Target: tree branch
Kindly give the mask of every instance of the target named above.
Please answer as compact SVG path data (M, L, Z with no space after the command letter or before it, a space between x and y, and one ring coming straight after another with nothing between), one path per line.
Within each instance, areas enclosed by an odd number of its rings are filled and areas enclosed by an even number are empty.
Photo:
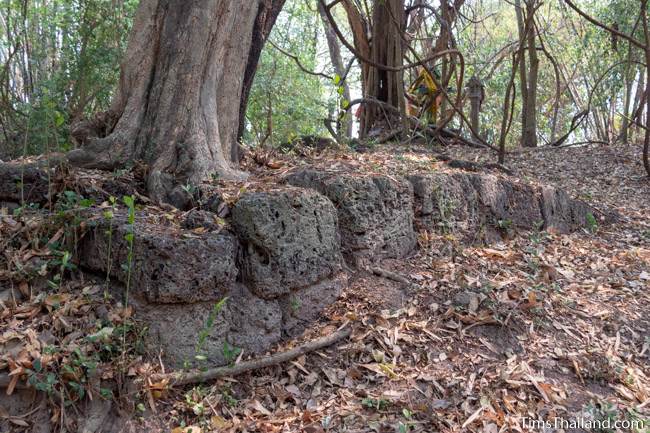
M210 369L204 371L178 372L152 375L149 379L153 382L168 381L171 386L178 386L206 382L222 377L240 375L247 372L283 363L299 357L307 353L315 351L332 345L350 336L352 332L351 326L347 326L333 333L315 340L309 341L290 350L254 360L243 362L230 367L221 367Z

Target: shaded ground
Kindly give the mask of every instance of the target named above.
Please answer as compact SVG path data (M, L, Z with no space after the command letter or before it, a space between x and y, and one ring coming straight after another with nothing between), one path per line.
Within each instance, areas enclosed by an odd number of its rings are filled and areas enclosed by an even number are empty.
M424 232L419 234L420 251L406 261L386 260L381 266L411 279L413 287L359 272L341 297L320 321L297 341L325 335L349 322L354 326L353 338L337 347L311 354L291 363L192 388L159 391L155 384L149 392L129 396L138 414L159 419L167 427L195 426L205 431L262 432L388 432L479 431L494 433L507 430L540 431L526 427L524 418L649 419L650 413L650 183L644 177L636 147L621 147L612 149L602 147L528 152L510 156L509 166L529 181L556 184L603 210L614 207L620 215L617 222L568 235L540 232L518 233L497 244L477 247L462 245L452 233L442 236ZM245 185L220 185L227 199L234 200L242 190L260 188L290 171L296 165L312 163L326 167L344 166L354 171L372 171L399 174L448 169L417 145L410 151L395 153L394 148L378 148L366 153L328 153L292 158L258 152L246 162L257 177ZM69 316L89 317L83 305L56 320L42 317L28 308L27 302L21 316L2 314L3 330L25 328L27 321L65 320ZM455 146L446 152L460 158L481 161L479 151ZM142 374L160 367L134 360L131 374ZM105 314L115 314L118 322L128 313L113 305ZM168 220L181 219L181 212L165 210Z
M418 287L412 290L382 278L360 274L321 322L320 332L314 328L309 335L325 334L349 320L356 325L352 342L275 369L190 390L159 403L167 414L208 430L216 426L226 430L275 432L304 431L392 432L413 431L502 431L509 428L526 430L523 418L554 419L648 418L650 411L650 208L650 185L643 175L635 147L614 152L609 149L570 149L514 155L510 167L527 180L556 184L602 209L609 207L618 210L621 220L611 225L570 235L546 233L521 233L504 243L487 247L463 247L451 235L444 238L421 232L421 251L409 261L386 261L383 266L410 278ZM353 155L336 163L352 168L402 174L445 167L417 148L391 158L392 149ZM187 395L194 395L206 405L206 415L198 418L188 415ZM470 148L451 148L454 157L481 161ZM260 159L282 172L287 162L262 155Z

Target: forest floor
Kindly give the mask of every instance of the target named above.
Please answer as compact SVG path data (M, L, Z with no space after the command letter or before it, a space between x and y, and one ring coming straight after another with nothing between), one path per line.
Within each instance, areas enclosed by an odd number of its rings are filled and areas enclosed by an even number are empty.
M519 233L503 243L481 247L464 246L452 237L420 233L420 251L409 260L384 260L383 267L411 279L413 287L363 273L356 274L342 297L303 338L309 339L328 334L349 321L356 330L348 343L303 357L292 363L174 393L157 403L169 422L209 431L310 432L386 432L481 431L493 433L509 430L540 431L530 420L584 422L565 431L589 431L589 420L650 420L650 183L643 175L638 145L525 151L510 155L507 165L526 181L556 185L602 210L615 209L621 217L613 224L567 235L542 232ZM309 155L300 159L258 153L249 167L263 183L303 163L331 168L338 165L355 171L400 174L445 166L419 145L397 152L394 146L380 146L366 153ZM458 145L444 150L454 158L483 163L485 152ZM199 401L206 412L197 417L192 410Z
M410 286L362 272L355 274L341 298L301 338L281 344L279 351L330 333L347 323L354 327L352 337L336 346L304 356L293 362L193 387L154 391L137 406L148 413L156 410L158 422L146 421L143 425L165 425L160 431L191 432L405 432L466 431L493 433L505 431L543 431L530 423L537 421L647 420L644 429L618 429L622 431L647 432L650 409L650 182L643 175L639 146L596 147L532 150L511 154L506 165L526 181L557 185L602 211L617 210L617 221L566 235L541 231L519 232L499 243L485 246L465 246L452 235L419 234L420 250L408 260L384 260L381 266L412 281ZM258 188L302 164L341 166L355 171L403 174L416 170L448 169L423 147L380 146L363 153L329 151L297 157L257 153L247 160L246 169L256 174L246 188ZM482 162L484 151L454 145L444 151L454 158ZM593 431L597 429L570 426L564 431ZM230 185L230 194L237 196L243 185ZM16 317L0 316L0 320L15 324ZM37 317L27 309L22 317ZM81 313L84 305L73 305ZM138 423L134 431L146 428Z

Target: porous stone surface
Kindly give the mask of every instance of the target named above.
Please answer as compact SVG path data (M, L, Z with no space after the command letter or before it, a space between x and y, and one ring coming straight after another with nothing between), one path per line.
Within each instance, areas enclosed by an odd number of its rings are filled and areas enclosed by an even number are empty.
M587 215L591 210L586 203L572 199L565 193L557 189L546 187L541 188L488 174L464 173L434 173L409 176L409 181L413 184L417 223L420 228L431 229L441 232L458 232L479 241L497 240L504 227L527 229L554 229L561 232L567 232L585 226Z
M227 355L243 350L247 353L257 353L262 352L281 339L283 326L281 309L278 300L264 300L252 294L245 286L239 284L233 286L226 295L227 299L220 310L215 311L216 302L202 302L187 304L152 304L134 300L137 319L147 324L149 331L146 338L149 349L156 353L158 349L162 349L165 361L171 365L179 367L188 363L195 366L208 365L222 365L234 362ZM207 336L201 345L199 335L204 329ZM215 322L208 328L208 319L212 313ZM197 360L197 355L206 357L201 361Z
M479 194L475 188L471 177L464 173L448 174L444 173L425 175L413 175L408 178L414 189L414 201L416 221L420 228L433 229L439 232L448 232L465 231L480 225L481 216Z
M193 209L186 214L182 222L181 226L186 229L190 230L203 229L203 230L216 231L221 230L214 213L205 210Z
M585 203L581 201L573 199L564 191L550 186L545 186L541 188L540 204L545 224L546 229L552 228L560 232L568 232L587 225L587 215L592 212L589 206Z
M300 332L307 326L320 318L324 309L336 301L348 283L348 277L346 273L341 273L309 287L282 297L279 302L282 311L284 327L283 328L284 332L289 335L294 335Z
M251 193L243 195L232 210L232 225L244 244L242 270L244 280L254 293L266 299L272 299L288 294L292 291L315 284L339 272L342 266L342 260L336 210L328 199L314 191L295 188L286 188L280 190Z
M238 249L237 239L228 232L211 232L199 235L179 232L172 227L164 227L146 222L136 221L133 231L134 235L133 262L130 285L134 293L142 295L149 303L190 303L202 301L213 301L221 299L235 282L238 275L236 260ZM112 277L125 284L127 280L128 274L123 265L128 263L128 243L125 238L129 227L121 217L116 217L111 226L109 221L102 220L85 235L80 245L80 260L82 266L104 273L109 270Z
M243 194L233 210L232 233L211 225L217 215L204 210L194 210L185 214L180 227L165 222L164 217L153 215L138 217L133 226L133 266L130 278L130 305L135 306L135 317L149 329L146 339L152 354L162 350L165 362L174 367L181 367L187 363L197 366L223 365L233 361L227 356L236 348L252 353L262 352L288 334L294 334L319 317L323 310L338 298L347 281L343 266L336 210L327 198L313 190L285 187L279 190ZM95 225L86 232L79 246L79 265L103 275L108 271L116 288L115 299L123 298L128 274L122 265L127 263L129 245L125 237L132 230L121 213L108 222L102 214L94 218ZM222 309L216 313L213 306L227 297ZM198 344L201 333L207 335L203 344ZM204 360L197 363L196 355L206 356Z
M531 229L542 221L541 212L536 190L531 185L514 182L487 174L481 175L471 175L470 180L478 193L480 205L484 206L487 223L491 223L497 226L512 226L525 229Z
M178 228L159 215L142 215L134 223L134 261L130 279L130 297L137 319L148 327L147 343L152 352L163 351L166 362L174 367L181 367L187 362L196 366L222 365L232 362L233 347L249 353L263 352L287 335L294 335L321 317L325 309L337 299L347 283L343 255L355 264L377 259L407 257L416 247L414 220L420 228L441 231L460 231L475 240L496 240L504 225L527 229L541 226L566 231L585 225L589 207L552 188L541 188L486 174L454 172L413 175L407 179L383 175L359 175L304 169L287 176L288 186L266 191L243 193L231 210L230 229L224 229L216 214L205 209L188 211ZM127 262L129 226L122 213L109 222L100 214L79 245L79 265L104 275L108 270L113 281L121 287L115 294L117 300L123 294L128 275L122 265ZM213 306L227 297L222 309L216 313ZM205 342L199 343L200 334L206 334ZM217 203L215 212L224 208ZM202 362L195 355L206 356Z
M8 207L12 204L18 204L23 202L27 204L33 203L42 204L48 201L54 180L54 170L48 170L45 168L41 168L34 164L26 164L0 163L0 202L5 202L5 206Z
M346 258L355 264L360 260L375 260L383 258L400 258L408 256L416 247L416 238L413 226L413 192L410 183L403 178L383 175L356 175L348 173L335 173L308 169L304 169L287 176L286 181L291 185L314 189L329 198L337 209L340 229L343 252Z

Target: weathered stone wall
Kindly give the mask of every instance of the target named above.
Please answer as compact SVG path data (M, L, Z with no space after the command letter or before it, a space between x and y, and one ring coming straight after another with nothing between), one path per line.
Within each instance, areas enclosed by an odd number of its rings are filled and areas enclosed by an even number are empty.
M459 173L441 173L409 176L409 181L413 183L416 221L417 228L438 231L458 233L465 239L480 241L492 241L500 239L504 230L509 228L554 230L558 232L570 232L586 225L587 215L592 211L586 203L572 199L564 192L551 187L537 187L488 174L457 172Z
M263 351L286 335L294 334L321 315L323 309L335 301L347 283L347 276L342 272L343 264L336 210L330 201L314 191L287 187L276 191L245 194L232 209L232 230L197 232L173 226L163 226L138 218L134 226L133 270L130 276L130 302L135 306L137 318L145 323L149 329L147 340L153 348L162 347L167 361L176 366L194 362L199 334L204 327L215 304L224 297L228 298L200 352L206 356L208 365L221 365L233 360L226 357L224 346L242 349L248 353ZM122 264L127 263L128 245L124 237L129 229L121 216L111 223L100 219L81 241L79 259L83 267L103 273L107 272L121 284L122 292L129 276Z
M287 177L287 182L292 185L315 190L327 197L337 208L344 256L354 264L361 260L384 258L399 258L407 256L416 248L416 238L413 225L414 218L413 209L413 190L411 185L406 179L399 177L376 175L358 175L326 172L307 169L298 172Z
M469 241L491 241L500 239L504 227L524 229L543 228L566 232L585 226L591 209L586 203L571 199L565 192L549 187L537 187L494 175L462 172L419 174L408 177L338 173L306 168L287 175L285 185L269 191L244 193L231 210L227 227L220 227L210 210L222 217L228 215L221 204L189 212L180 227L154 218L162 216L139 215L134 226L133 270L129 276L123 266L127 261L128 245L125 239L128 229L124 215L118 216L110 223L99 216L81 240L78 257L81 267L103 275L109 273L113 281L120 284L115 295L119 299L129 278L131 304L135 307L136 317L149 328L147 340L154 353L160 347L171 365L178 366L195 361L198 338L217 302L228 297L200 351L208 365L221 365L231 361L223 347L237 347L249 353L263 351L286 336L294 334L321 317L323 309L335 301L347 284L346 264L353 267L385 258L404 258L416 251L416 231L424 229L442 233L455 233ZM0 202L19 203L23 194L27 202L43 203L49 199L48 173L38 168L22 170L0 164Z

